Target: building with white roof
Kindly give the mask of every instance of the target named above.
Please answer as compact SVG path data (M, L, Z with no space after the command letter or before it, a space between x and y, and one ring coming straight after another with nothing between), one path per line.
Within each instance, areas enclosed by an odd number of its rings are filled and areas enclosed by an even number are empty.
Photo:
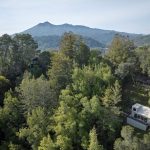
M127 118L127 123L131 125L140 129L145 130L150 126L150 108L137 103L133 105L132 108L131 113Z

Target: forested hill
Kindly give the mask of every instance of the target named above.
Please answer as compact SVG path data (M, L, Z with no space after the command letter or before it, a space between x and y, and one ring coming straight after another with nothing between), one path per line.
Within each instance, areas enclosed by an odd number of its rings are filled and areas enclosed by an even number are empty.
M38 49L42 50L51 49L58 49L60 45L61 37L62 36L53 35L51 36L35 36L34 38L37 43L38 43ZM82 38L86 45L90 47L91 48L103 48L107 45L101 43L96 40L93 39L89 37L82 37Z
M142 36L137 36L134 40L135 44L138 46L146 45L150 45L150 35L142 35L144 36L140 35Z
M132 39L136 38L137 37L141 35L128 33L123 32L119 32L110 30L105 30L93 28L85 27L87 26L77 25L65 24L59 25L55 25L48 22L43 22L45 23L40 23L37 25L33 27L22 32L23 33L27 33L32 35L38 43L40 49L51 48L57 48L59 44L60 38L65 32L70 32L70 31L74 33L82 36L86 43L89 47L103 47L111 43L112 40L115 35L118 34L126 36L128 36ZM50 43L52 44L49 44Z
M150 130L145 132L127 125L126 121L126 117L122 115L122 112L129 112L133 104L138 103L150 107L150 85L146 83L150 80L150 47L146 46L142 47L135 47L133 42L127 37L116 35L109 47L107 53L103 54L97 49L92 50L75 34L70 32L63 35L60 42L59 51L37 51L38 46L31 35L27 34L18 34L12 37L6 34L0 37L0 150L150 150Z

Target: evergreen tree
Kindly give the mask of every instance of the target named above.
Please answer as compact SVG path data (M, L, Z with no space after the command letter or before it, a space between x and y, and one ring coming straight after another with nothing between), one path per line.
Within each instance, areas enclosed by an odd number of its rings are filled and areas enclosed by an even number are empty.
M103 146L99 145L97 137L96 130L94 127L90 132L89 136L90 136L89 144L90 142L88 149L89 150L103 150Z
M142 73L147 75L150 76L150 47L144 46L145 47L140 47L136 49L136 54L138 58L139 63L139 67L140 67Z
M65 56L70 58L71 60L75 62L81 67L84 65L87 65L88 63L89 58L90 54L90 48L83 42L82 38L77 35L76 35L71 32L67 33L63 33L65 34L62 36L60 47L60 52L65 55Z
M52 89L49 81L45 79L41 76L41 77L36 79L32 78L31 79L28 77L24 77L24 78L21 83L19 87L18 93L19 91L20 95L20 99L22 103L24 106L25 112L30 112L35 108L39 106L43 107L49 111L50 112L52 112L52 110L57 104L57 102L54 90Z
M27 118L27 126L23 128L20 129L18 133L19 138L23 139L26 138L29 143L29 145L30 143L33 150L37 150L38 146L39 146L40 142L43 138L44 137L47 135L48 135L48 125L50 125L50 120L48 114L49 113L46 113L44 109L40 107L36 107L38 108L33 109L31 113L28 113Z
M48 70L48 73L50 81L52 87L57 93L58 96L61 89L65 89L66 85L68 85L71 81L72 64L70 59L63 54L58 52L57 54L56 52L52 58L52 65L51 69Z
M22 113L20 101L13 95L12 91L10 91L5 94L4 103L4 104L3 108L0 108L0 141L4 141L3 144L1 143L0 149L8 149L9 142L17 143L19 141L16 135L16 133L19 129L23 123L25 119ZM2 145L2 147L4 146L6 148L1 148Z
M73 149L73 144L76 138L77 128L77 114L76 105L80 105L77 103L78 99L73 97L70 90L68 89L65 90L63 90L61 95L60 96L60 105L56 111L55 112L53 117L54 123L53 128L56 134L56 143L60 149L64 150Z
M43 138L40 143L40 147L39 145L38 150L56 150L56 147L51 138L49 134L47 137L43 137Z
M126 60L130 57L131 53L134 48L134 43L131 41L130 41L128 37L124 37L119 35L116 35L113 40L111 44L108 52L107 55L108 58L114 66L115 67L119 67L117 66L121 63L126 62Z
M75 48L76 44L77 36L71 32L66 33L68 32L66 32L62 37L60 45L60 49L61 53L63 53L65 56L71 58L69 59L73 59L75 54Z
M76 67L73 71L72 80L73 78L73 83L72 85L74 90L78 92L80 92L85 96L87 96L91 98L92 96L97 95L101 96L103 93L106 87L113 82L114 78L112 74L111 69L107 64L102 63L94 67L89 66L83 67L83 69L78 68Z
M107 88L105 92L104 97L103 96L102 101L105 107L107 107L111 110L115 112L117 114L119 114L119 105L117 105L121 102L122 94L121 87L118 80L116 80L113 86Z
M128 150L140 150L144 148L144 146L141 140L141 138L140 140L134 132L134 129L132 127L128 126L124 126L121 131L121 134L122 138L120 138L116 139L116 140L114 144L114 149L117 150L123 150L121 149Z

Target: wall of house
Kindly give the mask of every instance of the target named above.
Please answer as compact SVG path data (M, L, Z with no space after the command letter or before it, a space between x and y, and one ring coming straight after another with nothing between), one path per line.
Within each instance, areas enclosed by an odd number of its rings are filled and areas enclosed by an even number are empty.
M134 119L131 117L127 117L127 123L130 125L140 129L146 131L148 127L149 126L139 121Z

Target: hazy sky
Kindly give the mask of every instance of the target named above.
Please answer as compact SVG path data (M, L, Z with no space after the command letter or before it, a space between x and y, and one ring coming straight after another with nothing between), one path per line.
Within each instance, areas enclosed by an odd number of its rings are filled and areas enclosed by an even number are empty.
M85 25L90 27L128 32L135 33L141 33L150 34L150 0L0 0L0 35L6 33L10 34L20 32L41 22L48 21L53 24L60 24L67 23L77 25Z

